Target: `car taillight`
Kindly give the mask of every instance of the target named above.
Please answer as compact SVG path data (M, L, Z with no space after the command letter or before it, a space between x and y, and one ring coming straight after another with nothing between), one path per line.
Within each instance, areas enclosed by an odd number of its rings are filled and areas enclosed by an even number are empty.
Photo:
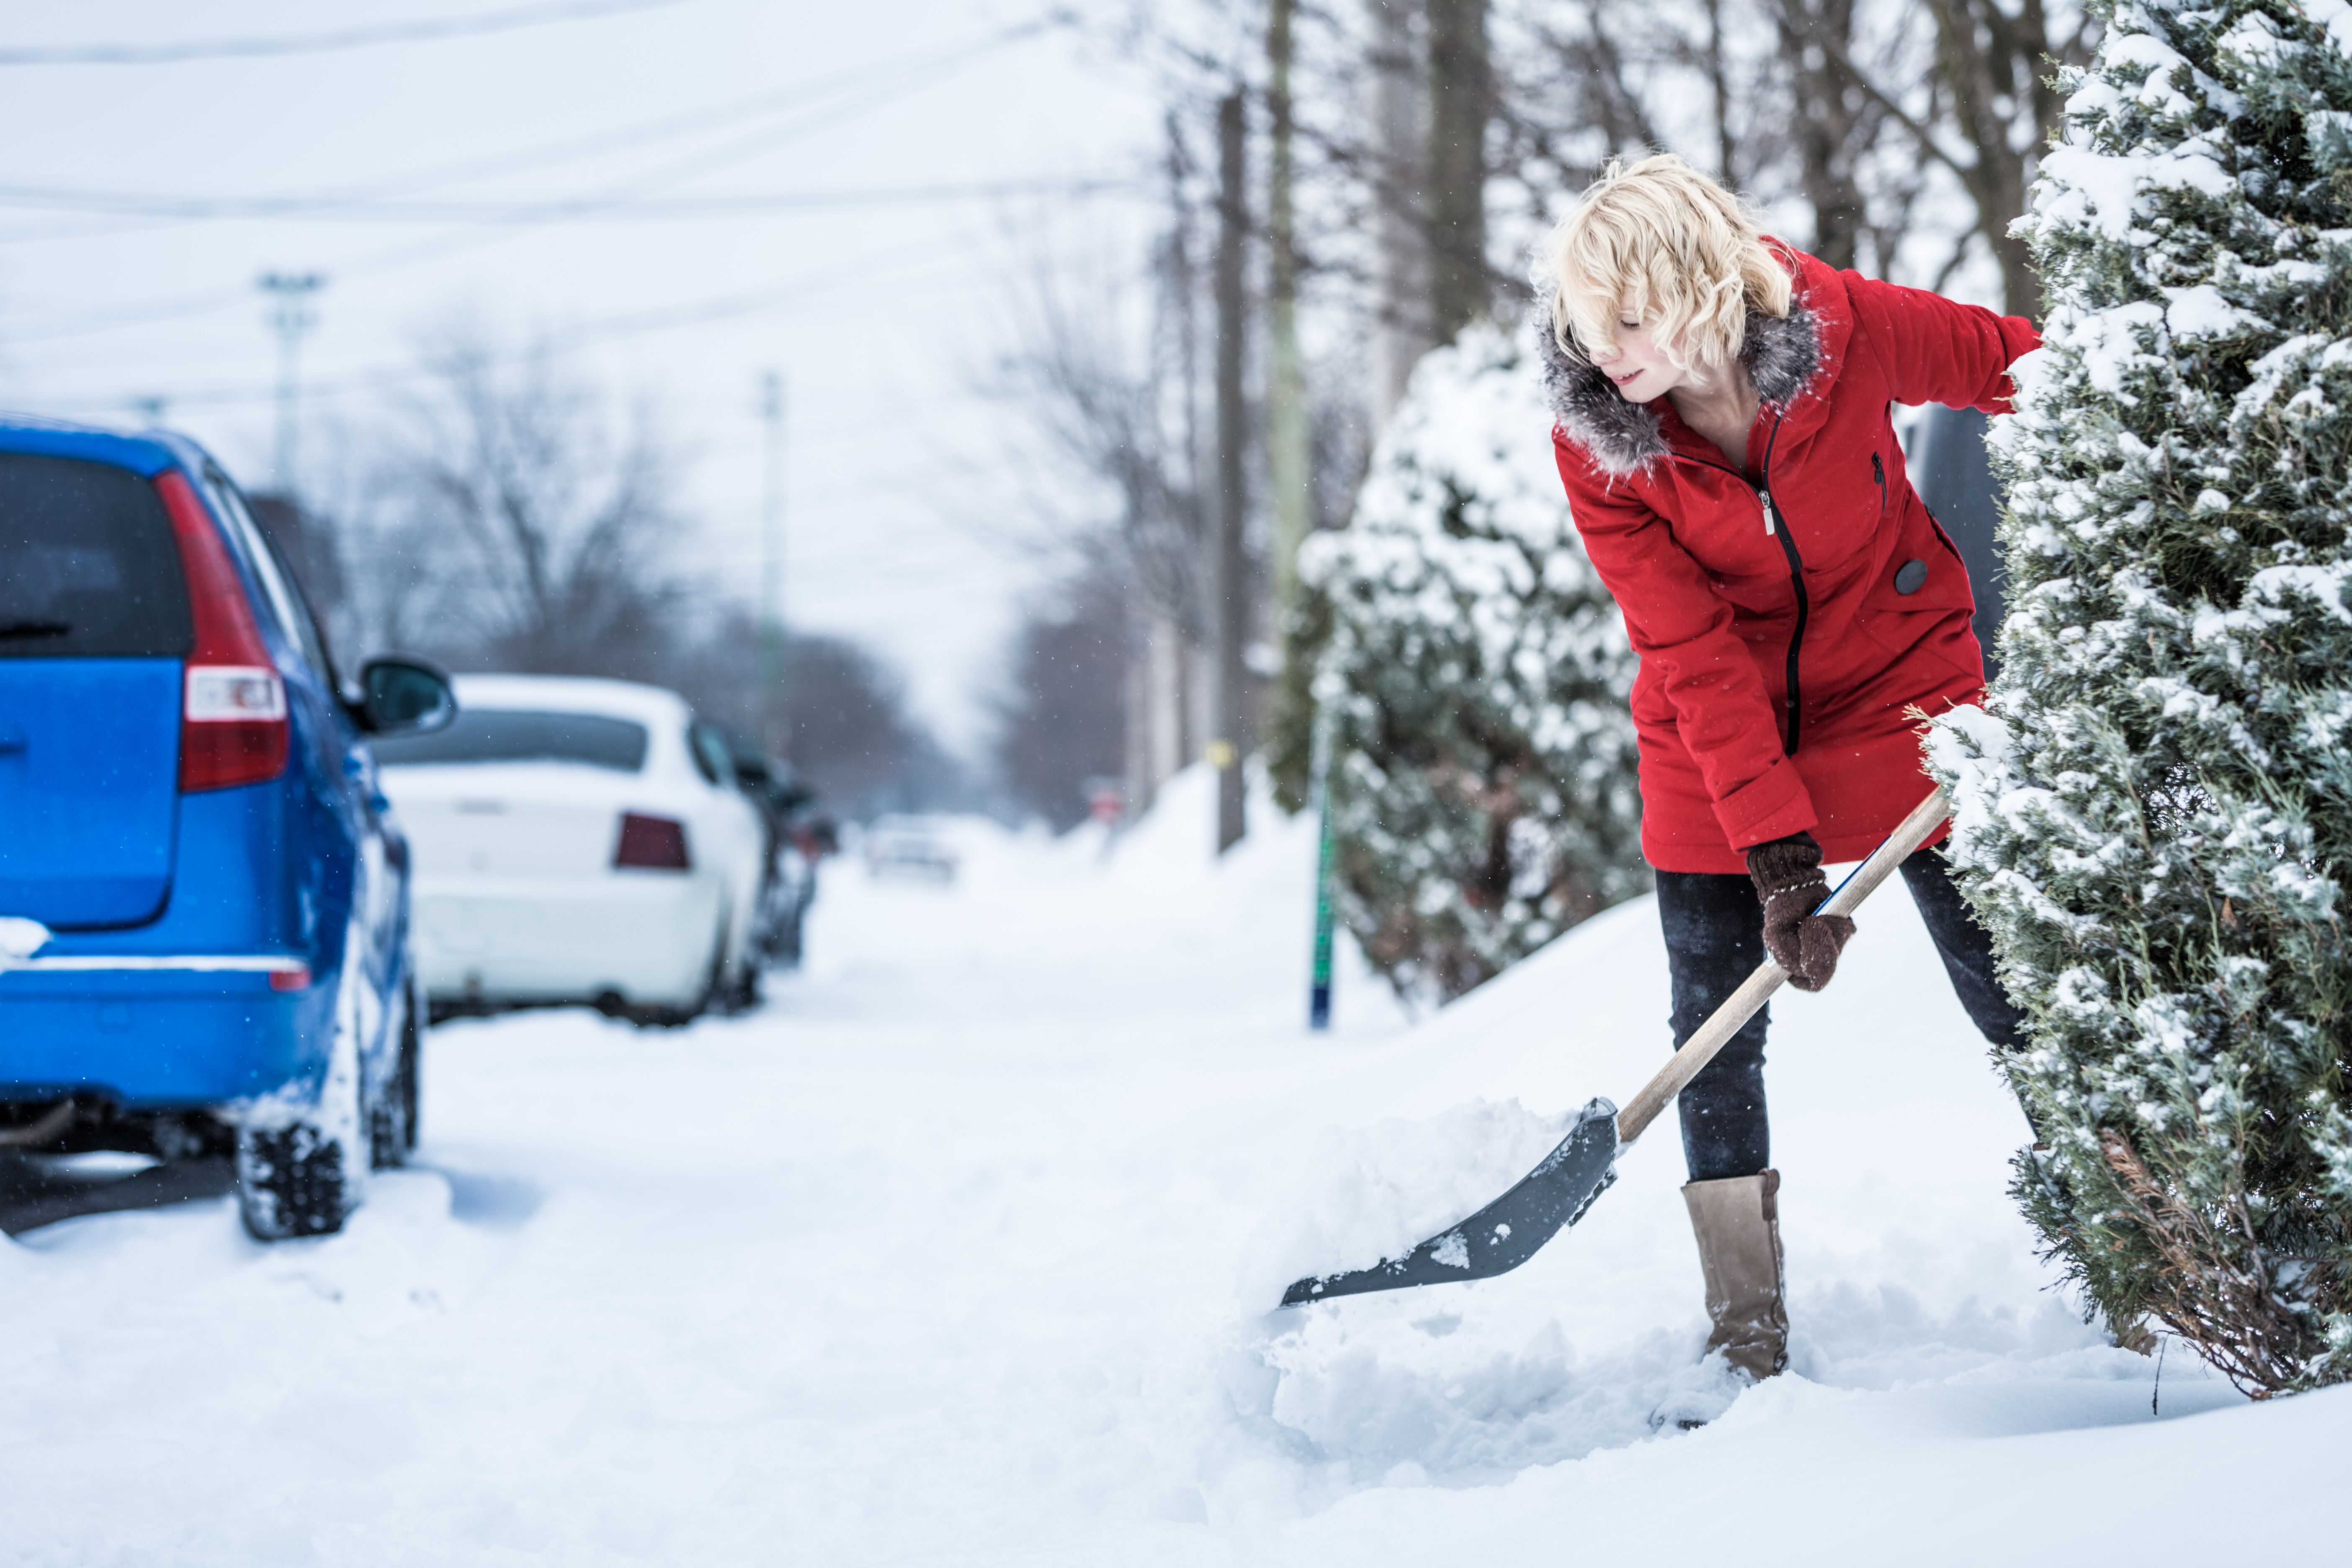
M178 788L192 793L268 781L283 773L289 753L290 731L284 682L272 665L232 560L212 521L184 475L168 470L154 481L172 523L187 587L195 642L185 667Z
M190 721L253 723L286 718L285 692L281 679L268 668L190 665L185 670L184 715Z
M684 825L673 819L628 812L622 816L620 836L614 860L614 867L679 870L691 869Z

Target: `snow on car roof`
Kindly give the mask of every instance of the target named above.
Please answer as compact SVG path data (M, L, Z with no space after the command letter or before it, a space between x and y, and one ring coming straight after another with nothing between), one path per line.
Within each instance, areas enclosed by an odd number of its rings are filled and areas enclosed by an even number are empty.
M504 674L457 675L453 681L461 707L591 713L625 717L656 725L684 719L691 710L684 698L673 690L646 684L608 679Z

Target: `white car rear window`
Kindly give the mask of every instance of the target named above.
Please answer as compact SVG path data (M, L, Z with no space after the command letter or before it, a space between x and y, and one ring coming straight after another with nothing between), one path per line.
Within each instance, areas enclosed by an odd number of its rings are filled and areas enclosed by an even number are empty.
M372 743L379 763L390 766L541 762L572 763L632 773L643 770L650 737L645 724L595 714L485 709L463 705L455 721L446 729L420 735L380 739Z

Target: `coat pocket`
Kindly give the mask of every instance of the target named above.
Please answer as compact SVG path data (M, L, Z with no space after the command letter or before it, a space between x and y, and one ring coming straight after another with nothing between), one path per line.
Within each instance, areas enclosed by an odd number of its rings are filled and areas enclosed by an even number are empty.
M1856 626L1880 650L1886 668L1930 656L1954 670L1981 678L1980 660L1969 626L1976 605L1964 564L1958 552L1923 507L1915 502L1906 509L1895 548L1880 563L1861 597Z
M1974 611L1975 602L1965 566L1957 550L1926 510L1916 503L1906 508L1894 551L1878 566L1862 596L1864 616L1883 613L1906 615L1961 609Z

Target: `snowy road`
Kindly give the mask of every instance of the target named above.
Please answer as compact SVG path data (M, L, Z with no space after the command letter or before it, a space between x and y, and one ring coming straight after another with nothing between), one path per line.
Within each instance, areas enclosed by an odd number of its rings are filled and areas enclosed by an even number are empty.
M759 1015L645 1034L577 1012L451 1025L431 1035L420 1167L383 1178L345 1236L266 1250L244 1240L226 1199L65 1221L0 1246L0 1563L798 1563L1683 1561L1734 1547L1741 1563L2076 1562L2093 1550L2163 1563L2335 1542L2335 1478L2352 1429L2352 1389L2252 1407L2175 1350L2153 1419L2154 1365L2105 1346L2054 1299L2002 1188L2017 1128L1899 891L1870 911L1839 985L1780 1007L1772 1068L1796 1333L1793 1373L1732 1403L1693 1363L1704 1331L1671 1135L1649 1139L1584 1225L1505 1279L1273 1315L1263 1310L1291 1275L1434 1226L1515 1174L1588 1094L1630 1095L1663 1049L1662 965L1646 903L1613 914L1420 1029L1349 972L1334 1037L1301 1029L1307 844L1299 831L1265 835L1213 874L1197 799L1141 827L1108 863L1090 847L972 836L957 887L875 882L836 865L815 911L809 973L778 979ZM2162 1472L2262 1510L2258 1521L2147 1493ZM1651 1423L1680 1412L1718 1416L1696 1433Z

